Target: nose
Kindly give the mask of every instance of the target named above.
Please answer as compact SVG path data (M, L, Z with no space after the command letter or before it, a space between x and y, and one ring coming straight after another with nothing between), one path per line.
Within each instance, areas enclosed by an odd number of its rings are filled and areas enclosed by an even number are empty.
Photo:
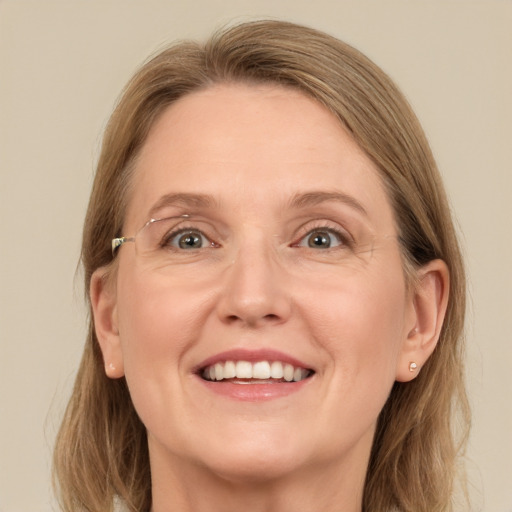
M232 264L225 273L221 296L216 308L222 322L232 324L238 324L242 326L255 328L271 324L280 324L285 322L289 319L292 308L290 291L287 281L286 271L275 256L275 251L270 247L265 248L251 244L251 247L244 247L239 249Z

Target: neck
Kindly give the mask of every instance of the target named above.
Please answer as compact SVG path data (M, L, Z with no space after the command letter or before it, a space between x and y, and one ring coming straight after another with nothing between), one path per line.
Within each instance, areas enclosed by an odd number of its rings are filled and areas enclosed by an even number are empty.
M319 464L299 469L285 475L269 478L260 475L256 476L222 475L210 469L184 460L170 462L159 457L151 457L153 506L151 512L238 512L242 509L246 512L317 512L362 512L362 497L368 457L363 460L359 457L356 464Z

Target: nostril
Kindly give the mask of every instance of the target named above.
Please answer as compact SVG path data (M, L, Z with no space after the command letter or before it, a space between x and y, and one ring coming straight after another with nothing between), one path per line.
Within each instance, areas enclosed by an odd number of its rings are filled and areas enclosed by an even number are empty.
M227 322L230 323L243 322L249 324L260 322L261 320L269 322L276 322L280 320L279 315L270 313L272 314L267 314L260 317L256 315L252 316L253 315L246 315L246 317L235 315L228 315L226 318Z
M262 324L277 324L285 321L289 318L291 311L291 299L287 293L282 287L272 285L263 279L256 281L253 276L243 278L228 282L216 307L217 313L223 322L232 325L239 324L253 327Z

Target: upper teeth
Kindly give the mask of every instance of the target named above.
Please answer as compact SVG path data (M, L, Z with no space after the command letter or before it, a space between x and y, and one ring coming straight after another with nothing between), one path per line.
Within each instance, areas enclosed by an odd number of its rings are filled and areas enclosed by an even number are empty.
M260 361L252 363L247 361L224 361L207 367L203 370L202 374L205 379L210 380L236 379L283 379L288 382L295 381L300 381L308 377L311 372L301 367L294 367L293 365L276 361L271 362L267 361Z

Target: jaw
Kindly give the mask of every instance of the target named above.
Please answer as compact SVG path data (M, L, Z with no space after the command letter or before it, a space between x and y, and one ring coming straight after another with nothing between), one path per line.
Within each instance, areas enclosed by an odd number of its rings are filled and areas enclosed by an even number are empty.
M369 456L372 435L367 446L341 464L326 460L319 460L315 463L304 464L307 454L298 457L292 441L289 452L295 450L294 456L282 449L286 444L286 438L281 439L278 449L270 443L266 446L239 446L245 452L235 459L228 455L216 454L214 464L205 466L203 461L196 463L181 459L169 466L168 459L164 461L155 452L163 453L155 447L154 439L149 439L150 446L154 512L166 511L173 508L189 512L237 512L244 509L253 512L294 512L298 510L313 512L320 510L324 512L361 512L361 507L364 479ZM229 452L230 439L225 438L226 452Z

